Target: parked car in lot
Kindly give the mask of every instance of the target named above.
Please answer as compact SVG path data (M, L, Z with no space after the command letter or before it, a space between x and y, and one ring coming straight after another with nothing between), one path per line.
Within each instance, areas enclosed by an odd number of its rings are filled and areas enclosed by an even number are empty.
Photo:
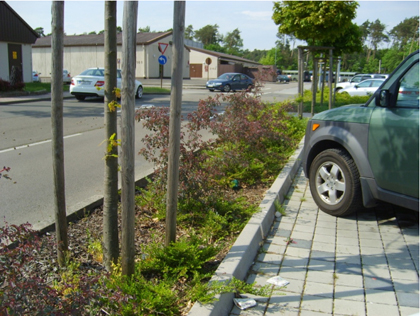
M379 200L414 210L419 210L419 51L417 51L405 59L366 103L362 105L350 105L322 112L316 115L309 121L306 132L303 153L303 168L306 176L309 180L310 188L314 200L321 210L335 216L345 216L363 207L374 207ZM411 91L406 94L400 91Z
M277 78L277 82L282 83L282 82L284 83L288 83L290 82L290 78L286 75L278 75Z
M385 80L386 79L370 79L362 81L358 84L354 85L354 86L342 89L339 90L338 93L342 93L346 92L347 93L351 96L361 96L372 95L380 86Z
M340 82L336 84L335 90L338 91L341 89L348 88L360 83L361 82L368 79L384 79L388 78L389 74L357 74L348 81L344 82Z
M32 82L41 82L40 76L38 75L42 74L37 72L38 71L32 71Z
M69 71L67 70L63 70L63 83L65 84L69 84L71 83L71 79L72 79Z
M75 96L77 100L83 100L87 97L104 97L104 90L103 88L105 83L104 74L104 68L89 68L78 75L72 78L70 88L70 93ZM143 95L143 87L141 82L135 79L135 84L136 98L140 99ZM121 70L117 69L117 87L121 89Z
M254 85L253 80L248 76L244 74L238 73L225 73L216 79L208 80L205 87L211 91L218 90L225 92L241 90L246 90L250 91Z

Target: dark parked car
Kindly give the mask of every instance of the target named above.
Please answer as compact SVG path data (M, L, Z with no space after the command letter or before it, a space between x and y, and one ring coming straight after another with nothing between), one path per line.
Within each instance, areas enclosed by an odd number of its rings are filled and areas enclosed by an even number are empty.
M286 75L278 75L277 78L277 82L282 83L282 82L284 83L288 83L290 82L290 78Z
M253 79L244 74L238 73L226 73L215 79L209 80L206 84L206 88L211 91L218 90L225 92L240 90L246 90L250 91L253 86Z
M335 216L345 216L364 207L374 207L378 201L382 201L418 211L419 205L419 50L406 58L395 70L367 102L361 105L350 105L322 112L316 115L309 121L306 132L303 154L303 168L306 176L309 180L310 188L314 200L321 210Z

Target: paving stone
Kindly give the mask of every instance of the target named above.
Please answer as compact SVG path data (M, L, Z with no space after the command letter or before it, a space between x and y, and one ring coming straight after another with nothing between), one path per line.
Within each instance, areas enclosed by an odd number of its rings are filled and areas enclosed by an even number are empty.
M336 256L336 263L343 263L360 265L361 263L361 259L360 255L349 255L337 253Z
M294 247L295 245L290 244L287 249L286 251L286 255L289 257L305 258L309 258L310 253L310 249L308 248L300 248Z
M336 264L335 271L336 273L353 274L361 274L362 272L362 268L361 264L351 264L344 262L339 262L337 263Z
M291 235L292 238L294 239L298 239L311 241L311 245L312 243L313 237L313 233L303 232L295 230L294 230Z
M301 308L301 310L306 310L325 313L332 314L332 299L323 297L322 296L308 295L304 295L302 299Z
M329 243L314 241L312 245L312 251L322 251L326 252L335 253L335 244L333 243Z
M334 302L334 315L341 315L364 316L366 315L365 310L365 306L364 302L353 301L349 300L335 299Z
M252 284L255 283L255 286L258 287L263 287L271 284L266 282L268 281L267 280L276 275L267 275L255 274L251 274L247 277L246 281L248 284Z
M419 282L418 277L417 279L409 280L400 279L396 280L393 279L393 283L394 285L395 291L406 292L419 294Z
M338 253L354 255L359 255L360 251L360 249L357 244L357 246L348 245L340 244L337 243L336 248L336 252Z
M334 272L335 264L335 263L331 261L319 260L311 258L309 262L308 269L311 270L315 270L327 272Z
M274 264L280 264L283 258L283 255L278 254L264 253L260 253L257 258L257 261Z
M317 228L321 227L324 228L332 229L336 229L336 223L331 222L327 221L319 221L318 219L316 226L317 224Z
M335 235L327 235L319 233L318 234L318 230L317 229L313 238L314 241L318 242L331 243L335 245Z
M383 244L381 239L366 239L362 238L361 237L360 242L361 247L367 247L376 248L380 248L380 249L384 248Z
M333 298L334 287L333 284L325 284L321 283L307 282L305 286L304 293L304 295L313 295L320 296L328 298Z
M385 255L363 255L362 254L361 259L363 265L388 265L387 260Z
M271 236L266 238L266 242L278 245L284 245L285 243L285 238L281 236Z
M367 315L370 316L376 316L395 315L399 315L398 305L394 305L396 306L373 303L368 302L366 305L367 311ZM404 314L401 316L408 316L408 314L404 315Z
M362 232L380 233L379 232L379 230L377 226L364 225L360 225L359 223L357 230L358 228L359 233Z
M232 315L251 316L262 316L265 314L266 304L257 303L257 306L255 306L245 310L241 310L235 306L231 313L232 313ZM239 313L239 314L236 313L240 312Z
M332 272L328 272L312 270L308 270L306 282L307 280L307 283L312 282L318 283L333 284L333 276L334 276Z
M392 282L390 279L386 279L369 276L364 276L364 279L365 289L373 289L387 291L392 291L394 290Z
M357 240L358 236L357 232L349 230L337 230L337 238L356 238Z
M366 302L367 304L371 303L375 303L388 305L392 305L397 306L396 296L394 291L386 291L370 289L366 289L365 291L366 297Z
M404 280L410 280L412 281L417 280L417 284L418 282L418 278L419 278L416 270L414 269L392 269L390 270L392 278L395 281L403 279Z
M359 231L359 236L360 240L382 240L381 235L380 236L379 232L371 232Z
M312 239L315 228L315 225L311 226L305 225L303 225L297 221L294 227L293 231L296 232L308 233L312 235L311 238Z
M274 231L273 234L276 237L282 237L287 238L291 236L291 230L281 229Z
M399 305L402 306L414 307L419 308L419 295L415 293L408 293L404 292L396 291L396 294Z
M336 241L337 245L353 246L358 247L359 245L359 240L357 235L354 237L345 237L339 236L338 232ZM354 234L354 231L353 232Z
M290 282L287 286L281 289L281 291L297 293L300 295L303 292L305 281L304 279L296 279L288 278L287 275L281 274L283 278Z
M278 274L279 269L279 265L275 264L270 264L259 262L257 262L253 264L250 269L250 272L257 274L267 275L274 276Z
M281 265L283 266L281 267L278 275L287 280L291 279L298 280L303 280L303 282L306 278L307 271L305 268L301 268L288 266Z
M268 307L267 310L267 314L270 310L271 313L275 311L281 311L279 310L289 309L294 310L299 309L301 298L301 294L299 293L284 292L283 291L281 295L272 295L269 301Z
M379 278L386 279L390 280L391 278L389 270L387 266L382 266L384 267L379 268L376 266L367 266L363 265L363 275L368 278Z
M335 253L333 252L320 251L316 250L311 252L311 259L321 260L328 261L335 261Z
M281 245L268 242L266 242L265 244L264 242L263 248L262 246L263 251L270 253L280 254L284 254L284 253L286 250L286 245Z
M290 255L289 249L292 248L300 248L310 250L312 246L312 240L305 240L297 238L293 233L292 235L292 239L288 246L288 254ZM309 250L307 253L307 256L309 256Z
M302 269L306 269L307 266L309 261L309 258L299 258L286 255L283 260L282 265L282 267L285 266L293 267Z
M417 308L404 306L400 306L399 308L400 310L401 316L414 316L418 314L419 313L419 309Z
M334 296L335 299L339 299L355 301L364 302L365 300L364 294L364 290L361 286L361 288L352 287L343 285L337 285L336 283L335 287Z
M301 310L300 314L298 315L303 316L322 316L329 315L331 314L321 312L309 311L305 310Z
M360 254L361 252L362 256L364 255L370 256L377 255L385 255L385 253L384 249L379 248L375 248L363 246L361 246L360 249Z
M361 274L351 274L339 273L335 273L334 276L335 285L341 285L351 287L359 288L363 288L363 278Z

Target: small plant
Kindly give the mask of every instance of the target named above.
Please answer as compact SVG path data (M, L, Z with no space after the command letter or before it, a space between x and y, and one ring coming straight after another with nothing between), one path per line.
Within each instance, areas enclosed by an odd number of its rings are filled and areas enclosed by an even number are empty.
M281 214L282 216L286 216L287 215L285 210L281 203L277 200L274 201L275 210Z

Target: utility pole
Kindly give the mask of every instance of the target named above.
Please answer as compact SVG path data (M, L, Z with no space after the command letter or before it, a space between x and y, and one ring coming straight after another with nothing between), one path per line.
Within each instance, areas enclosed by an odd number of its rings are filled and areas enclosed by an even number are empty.
M122 151L121 168L122 194L121 192L122 216L122 275L130 275L134 274L134 258L135 254L134 235L134 216L135 204L134 200L135 188L135 174L134 165L135 151L134 142L135 138L134 129L135 89L136 46L137 15L138 7L138 1L125 1L123 9L123 43L122 51L123 55L122 62L122 99L121 132L122 136L121 147Z
M51 27L52 31L51 44L52 53L51 66L52 70L51 77L51 113L52 135L52 156L54 180L55 219L57 247L57 260L60 266L66 265L66 260L68 249L67 221L66 214L65 185L64 155L63 126L63 48L64 26L64 1L53 1L51 8L52 18Z
M168 167L167 196L166 221L166 241L165 245L169 246L171 242L176 242L176 221L178 194L179 174L180 139L181 123L182 93L183 69L184 36L185 26L185 1L174 1L173 43L173 56L171 86L170 113Z

